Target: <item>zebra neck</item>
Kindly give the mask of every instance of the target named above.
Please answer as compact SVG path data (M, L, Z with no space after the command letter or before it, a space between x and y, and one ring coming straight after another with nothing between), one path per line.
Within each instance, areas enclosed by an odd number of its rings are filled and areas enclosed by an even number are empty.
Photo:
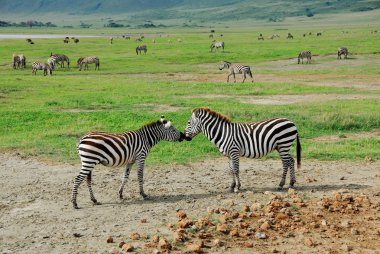
M137 131L142 138L146 141L145 143L149 145L149 148L153 147L155 145L161 140L163 139L160 135L159 136L160 132L154 128L150 127L144 127Z
M222 143L223 143L232 137L232 130L233 124L222 120L220 120L216 122L211 122L203 126L202 130L205 136L214 144L218 147L221 148Z

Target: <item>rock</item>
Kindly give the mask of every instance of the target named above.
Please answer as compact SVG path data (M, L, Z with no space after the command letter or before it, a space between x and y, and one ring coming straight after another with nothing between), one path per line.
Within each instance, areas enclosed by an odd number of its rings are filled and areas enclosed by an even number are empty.
M111 236L110 235L107 239L107 243L113 243L113 237Z
M152 242L154 243L158 243L160 239L160 237L156 235L154 237L153 235Z
M353 247L349 245L345 244L344 243L341 247L341 249L345 252L349 252L353 250Z
M130 239L135 240L139 240L140 238L140 237L139 233L135 232L134 232L130 235Z
M128 252L132 252L134 250L134 246L128 243L127 243L122 246L122 250Z
M110 252L112 254L120 254L120 250L117 248L112 248Z
M219 239L218 238L213 241L213 246L218 247L219 247L223 246L223 242Z
M172 249L172 245L165 239L163 238L159 240L158 244L158 248L160 248L162 250L170 250Z
M283 213L278 213L280 214L277 214L275 218L278 220L286 220L290 217L288 215Z
M147 223L147 219L141 219L140 222L143 223Z
M353 228L350 229L352 230L350 230L352 235L359 235L359 231L357 229Z
M187 214L181 210L177 212L176 216L178 220L183 220L181 219L187 218Z
M322 226L327 226L327 221L326 220L322 220L321 223Z
M267 230L271 228L271 226L268 221L265 221L265 222L261 224L260 229L265 230Z
M203 252L202 251L201 247L197 244L190 244L186 246L186 249L191 252L199 253Z
M238 229L232 229L229 234L234 237L239 237L239 233Z
M177 228L187 228L193 225L193 223L190 219L186 218L185 218L181 220L177 223Z
M230 230L228 228L226 225L219 223L218 225L217 223L216 229L217 231L225 234L228 234Z
M307 237L307 238L304 239L304 243L306 246L313 247L314 245L314 243L312 239Z
M123 248L122 247L125 243L126 242L122 241L118 244L119 248Z
M243 208L243 211L246 212L250 212L250 207L247 205L246 204Z
M265 233L257 232L255 235L256 238L261 239L266 239L267 237L267 235Z
M244 245L246 248L253 248L253 243L251 242L245 242Z
M176 232L173 233L173 237L176 242L184 242L186 238L184 234L181 232L176 231Z

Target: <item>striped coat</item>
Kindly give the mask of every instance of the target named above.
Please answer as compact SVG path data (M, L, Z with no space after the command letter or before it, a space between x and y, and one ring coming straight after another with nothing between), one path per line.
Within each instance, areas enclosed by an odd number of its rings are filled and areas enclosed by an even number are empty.
M341 59L341 55L344 55L344 59L347 59L348 51L349 50L345 47L342 47L338 48L338 53L337 53L338 55L338 59Z
M100 62L98 57L96 56L92 56L88 57L82 57L78 59L77 63L79 66L79 71L83 70L82 69L83 64L84 66L84 70L88 70L89 69L88 65L94 63L95 65L95 70L99 70L99 68Z
M44 72L44 76L49 75L49 76L52 75L52 70L49 64L40 62L33 62L32 65L32 74L36 75L37 70L43 70Z
M229 82L229 77L232 75L234 79L234 82L236 82L236 79L235 74L243 74L244 77L242 83L244 83L247 73L251 78L253 83L253 78L250 66L238 64L233 64L230 62L224 61L220 63L219 70L227 69L229 70L229 74L227 77L227 82Z
M94 204L99 204L94 196L91 185L91 175L92 171L97 164L101 164L112 167L119 167L124 166L126 167L122 183L119 189L119 198L123 199L123 190L129 175L132 166L135 162L137 165L140 194L144 199L148 198L143 189L143 172L145 160L149 154L151 148L161 140L172 141L182 141L185 135L172 126L170 121L166 121L162 115L161 120L144 126L136 131L131 131L120 134L113 133L99 132L90 133L82 138L79 143L77 148L81 161L82 167L80 173L75 179L72 194L72 202L74 208L78 208L76 199L77 199L78 188L81 183L86 177L90 193L90 197Z
M22 54L13 54L12 57L12 65L13 69L20 68L25 68L26 66L26 57Z
M51 62L54 62L54 66L55 68L55 64L59 64L60 62L60 67L63 68L64 68L64 64L65 62L67 63L67 67L69 68L70 62L68 56L67 56L63 54L52 54L52 52L49 59L51 59Z
M230 187L231 191L237 192L240 188L239 169L239 157L242 156L250 158L260 158L275 150L279 151L283 166L283 174L278 188L283 188L285 181L288 169L290 169L290 186L293 186L296 181L294 166L294 160L289 152L293 142L297 139L297 164L300 168L301 160L301 149L298 132L296 126L290 121L284 118L280 118L272 119L255 123L233 123L227 118L218 113L207 108L199 108L193 110L192 115L188 122L185 132L186 139L190 139L201 132L215 145L219 148L219 151L230 159L230 168L233 179Z
M222 48L223 52L224 50L225 43L223 41L215 42L215 40L212 44L211 43L210 50L212 53L214 49L216 53L216 51L217 49Z
M136 53L138 56L139 52L141 56L141 51L145 51L144 52L145 55L147 51L147 46L145 45L139 45L141 46L137 46L136 49Z
M303 51L299 53L298 58L298 63L299 65L302 59L302 65L303 63L303 59L306 58L307 60L307 62L305 62L311 64L311 58L312 56L310 51Z

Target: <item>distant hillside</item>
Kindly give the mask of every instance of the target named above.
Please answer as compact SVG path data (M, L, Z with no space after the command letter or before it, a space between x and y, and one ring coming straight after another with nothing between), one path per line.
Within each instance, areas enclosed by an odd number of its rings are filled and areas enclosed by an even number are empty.
M320 14L353 12L373 10L380 8L380 0L326 0L322 1L310 0L280 0L196 0L100 0L96 1L88 0L35 0L31 1L19 0L0 0L0 13L14 16L20 18L24 15L32 16L35 15L41 16L54 13L65 14L73 16L81 16L85 21L86 15L107 14L125 14L125 21L182 19L198 22L234 20L245 19L259 19L275 21L281 21L284 17L301 16L312 16Z

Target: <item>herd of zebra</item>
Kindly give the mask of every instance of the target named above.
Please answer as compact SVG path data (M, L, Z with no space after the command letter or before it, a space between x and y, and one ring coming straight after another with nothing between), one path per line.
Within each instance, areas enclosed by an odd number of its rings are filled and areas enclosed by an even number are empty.
M238 192L241 187L239 173L239 157L260 158L275 150L280 154L283 171L279 186L280 190L284 186L288 170L290 170L290 184L291 188L296 183L295 168L295 162L290 153L291 146L296 141L297 168L301 166L301 146L298 131L294 123L284 118L278 118L252 123L234 123L229 119L221 114L208 108L196 108L192 112L184 132L180 132L163 115L159 120L146 125L135 131L130 131L123 133L94 132L84 136L79 142L77 149L81 162L81 170L75 178L72 190L71 202L74 208L78 209L77 199L78 189L83 180L86 179L91 201L96 205L100 204L95 197L92 188L92 172L96 165L100 164L111 167L125 167L121 184L119 188L119 198L123 200L123 190L128 179L133 164L137 164L139 191L143 199L147 199L148 195L144 192L143 183L143 173L145 161L152 147L162 140L171 141L190 141L201 132L218 148L221 153L229 158L229 167L232 178L230 192Z
M52 75L53 70L55 70L58 64L62 68L64 68L66 63L68 68L70 68L70 62L69 57L63 54L55 54L51 53L50 57L48 58L46 63L38 61L32 62L32 75L36 75L37 70L43 70L44 76L48 75ZM99 70L100 62L98 56L89 56L87 57L81 57L77 60L77 64L79 67L79 71L81 71L83 66L85 71L89 69L88 64L95 64L95 70ZM26 59L25 55L21 54L12 54L12 67L15 69L20 68L26 68Z

